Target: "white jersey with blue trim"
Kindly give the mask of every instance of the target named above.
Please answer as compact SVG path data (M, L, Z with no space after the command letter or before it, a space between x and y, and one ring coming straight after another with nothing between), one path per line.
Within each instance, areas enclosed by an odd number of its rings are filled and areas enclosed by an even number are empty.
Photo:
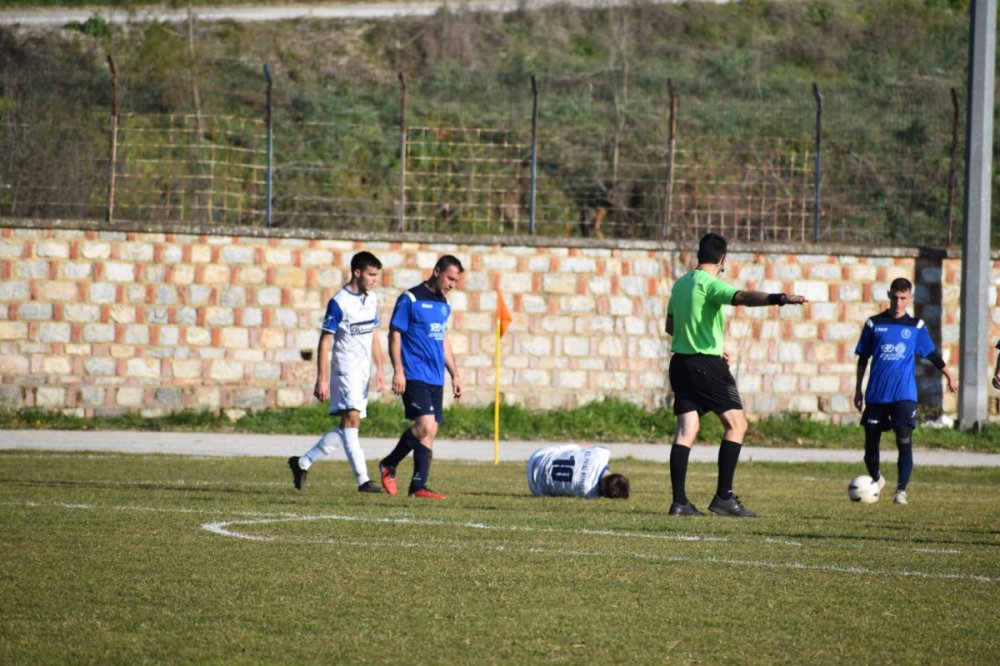
M539 449L532 454L527 463L527 476L530 492L536 496L573 496L583 498L595 498L599 496L598 490L599 482L609 465L611 454L606 447L592 447L584 448L574 444L559 446L552 446Z
M338 375L352 375L367 384L370 378L372 353L373 335L379 324L377 295L371 291L361 296L344 286L329 301L321 330L334 335L331 359L332 378Z

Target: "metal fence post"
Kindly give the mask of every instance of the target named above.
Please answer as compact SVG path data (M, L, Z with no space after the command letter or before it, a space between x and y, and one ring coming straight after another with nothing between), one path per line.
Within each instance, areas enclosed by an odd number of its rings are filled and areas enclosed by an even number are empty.
M108 53L107 60L111 75L111 85L112 91L111 103L109 161L106 220L109 224L113 221L115 202L116 170L117 154L117 134L119 117L117 73L113 57Z
M956 182L956 172L957 158L960 105L956 87L951 87L950 93L953 110L952 127L952 140L950 150L950 157L948 183L946 221L947 221L947 245L951 245L953 241L953 210Z
M263 68L264 77L266 84L266 134L267 138L266 159L266 182L265 225L269 228L272 224L272 199L273 177L273 130L272 81L268 64L264 63Z
M821 172L822 126L822 95L817 85L814 81L812 85L813 94L816 104L815 135L815 163L814 186L814 202L813 221L814 225L813 236L814 242L818 242L820 233Z
M404 232L406 224L405 216L406 212L406 192L405 185L406 181L407 147L408 130L407 119L407 87L405 78L402 72L398 72L398 78L401 88L400 119L400 172L399 195L399 208L398 215L400 232Z
M668 164L662 235L665 240L669 234L672 209L672 196L674 181L675 151L676 137L676 118L677 102L672 79L668 78L667 86L670 102L668 137Z
M530 79L532 91L531 145L530 156L530 175L529 198L529 234L532 236L536 235L536 199L537 177L537 136L538 114L538 93L536 77L532 74Z

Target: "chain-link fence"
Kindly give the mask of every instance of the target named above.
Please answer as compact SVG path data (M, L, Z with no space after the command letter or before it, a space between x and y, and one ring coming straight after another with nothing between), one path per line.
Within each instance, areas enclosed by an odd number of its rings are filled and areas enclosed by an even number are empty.
M803 90L796 97L736 94L729 100L679 86L631 103L621 81L611 78L595 89L551 83L537 95L507 100L505 110L468 127L424 111L386 121L384 115L334 117L321 122L278 111L269 127L265 109L257 118L211 115L91 114L71 127L3 114L0 130L0 214L28 217L78 217L317 228L624 238L690 238L712 229L739 240L826 241L938 245L949 241L960 217L963 131L955 102L964 98L943 86L886 89L859 114L856 89ZM532 103L538 104L537 124L533 124Z

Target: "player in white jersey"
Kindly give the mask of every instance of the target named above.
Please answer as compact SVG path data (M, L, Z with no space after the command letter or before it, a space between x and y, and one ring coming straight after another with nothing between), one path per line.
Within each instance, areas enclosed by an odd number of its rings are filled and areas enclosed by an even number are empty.
M385 389L382 348L376 331L379 325L377 296L372 290L376 284L382 267L381 263L372 253L363 251L356 254L351 260L351 280L330 299L327 307L318 348L318 376L314 391L315 398L325 402L329 398L331 415L340 415L340 426L324 434L308 452L288 459L295 489L305 490L308 471L313 463L334 453L337 443L341 443L356 478L359 492L382 493L381 487L371 483L359 438L360 422L366 415L372 360L375 366L377 390Z
M573 496L583 498L605 497L627 499L629 495L629 480L621 474L609 473L610 451L603 447L584 447L572 444L551 446L536 450L530 457L527 464L527 479L531 493L536 496Z

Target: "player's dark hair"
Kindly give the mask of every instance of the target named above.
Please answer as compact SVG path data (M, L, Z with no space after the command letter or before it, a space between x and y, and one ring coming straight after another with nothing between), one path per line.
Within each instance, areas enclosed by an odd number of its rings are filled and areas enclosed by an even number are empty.
M598 492L600 496L612 499L626 499L629 497L630 485L628 478L620 474L615 473L608 474L601 478L598 485Z
M719 264L727 252L727 240L722 236L715 233L709 233L701 238L697 255L698 262L706 264Z
M889 293L899 293L912 292L913 285L908 279L900 277L893 280L889 289Z
M351 272L358 271L364 272L367 268L372 267L382 270L382 264L376 256L370 252L366 251L357 252L352 258L351 263Z
M448 267L453 266L458 268L459 273L464 273L464 268L460 260L456 257L447 253L439 258L434 268L439 272L445 271Z

